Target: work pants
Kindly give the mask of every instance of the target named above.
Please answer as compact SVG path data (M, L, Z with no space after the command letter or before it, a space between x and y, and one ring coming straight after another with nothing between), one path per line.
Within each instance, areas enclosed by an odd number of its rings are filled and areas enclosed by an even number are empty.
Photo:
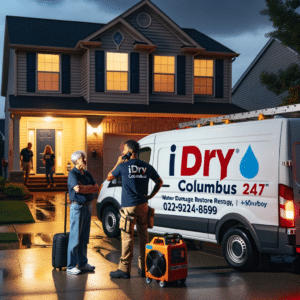
M27 185L28 183L30 170L31 168L31 162L24 162L23 160L22 164L22 168L25 173L24 176L24 185Z
M148 203L144 203L139 205L131 207L123 207L124 215L133 217L133 224L130 229L130 232L124 232L122 229L121 232L122 250L118 269L129 274L131 270L131 264L133 255L134 235L134 224L136 224L139 241L140 247L140 254L139 258L138 265L141 270L145 270L145 247L148 242L149 237L148 236Z
M67 266L68 269L72 269L78 265L79 268L84 266L88 262L87 255L87 245L89 242L91 220L92 202L87 205L82 205L72 202L70 208L70 229L68 249Z

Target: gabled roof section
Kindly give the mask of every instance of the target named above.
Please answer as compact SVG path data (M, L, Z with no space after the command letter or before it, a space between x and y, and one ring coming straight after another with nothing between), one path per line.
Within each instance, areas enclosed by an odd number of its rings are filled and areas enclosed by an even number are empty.
M262 49L251 63L249 66L236 83L232 89L232 94L234 93L239 86L247 76L255 65L257 64L260 59L264 54L269 47L271 46L274 41L276 41L282 44L283 44L281 40L273 37L269 39L269 40L266 44ZM299 56L299 53L297 52L292 48L288 46L286 46L286 48L293 52L295 55Z
M146 5L152 9L161 17L166 21L171 29L176 32L185 37L190 44L191 45L202 50L205 50L203 46L199 44L192 38L187 34L172 20L156 6L149 0L142 0L134 6L122 14L120 16L125 19L127 17L134 12L139 9Z
M6 23L8 31L9 45L23 45L65 48L75 48L78 42L79 41L84 39L89 35L103 27L106 24L69 21L56 20L22 17L6 16Z
M115 26L119 24L121 24L127 28L135 38L138 38L140 42L143 42L149 45L154 46L154 45L148 38L135 28L129 23L121 17L118 17L116 18L104 26L100 29L95 32L84 39L84 41L90 41L94 39L98 36Z

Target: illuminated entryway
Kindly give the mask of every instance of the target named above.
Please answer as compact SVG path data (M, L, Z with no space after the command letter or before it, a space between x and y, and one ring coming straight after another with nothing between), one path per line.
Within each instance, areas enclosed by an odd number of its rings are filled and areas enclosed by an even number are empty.
M33 146L32 150L34 154L33 159L33 169L30 174L45 174L45 169L42 162L44 150L46 145L50 145L55 153L55 175L63 175L67 174L67 166L72 153L77 150L82 150L86 151L86 118L60 118L48 117L44 118L40 117L21 117L20 124L20 150L26 147L28 142L31 142Z

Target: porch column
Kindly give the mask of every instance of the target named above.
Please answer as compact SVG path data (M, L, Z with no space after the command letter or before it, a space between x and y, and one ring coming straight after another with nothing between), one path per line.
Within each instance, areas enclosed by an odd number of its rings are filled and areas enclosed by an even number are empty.
M23 182L23 176L24 172L20 170L20 120L21 116L14 116L13 121L13 171L10 172L10 176L9 177L10 181L15 182Z

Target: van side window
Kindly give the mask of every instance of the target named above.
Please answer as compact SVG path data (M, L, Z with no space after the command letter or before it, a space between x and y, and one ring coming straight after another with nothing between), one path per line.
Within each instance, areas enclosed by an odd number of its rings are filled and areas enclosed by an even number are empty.
M145 161L147 163L151 162L150 161L151 153L151 148L147 147L143 148L142 147L139 151L138 157L140 158L138 159Z
M120 176L116 178L111 181L110 182L108 186L108 188L113 187L122 186L122 180L121 176Z

